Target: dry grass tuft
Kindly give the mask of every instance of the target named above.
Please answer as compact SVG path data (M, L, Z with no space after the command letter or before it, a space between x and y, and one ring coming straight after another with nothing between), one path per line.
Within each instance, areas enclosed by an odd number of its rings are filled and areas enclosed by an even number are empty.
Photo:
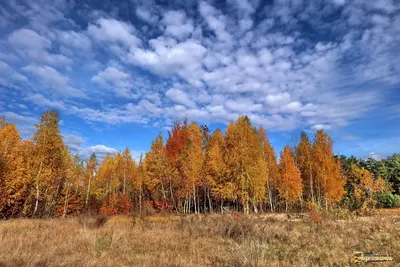
M323 216L322 223L316 224L304 214L268 214L245 216L236 214L222 215L156 216L141 216L87 217L67 219L29 220L20 219L0 222L0 266L346 266L350 265L353 251L370 251L393 256L399 263L400 239L400 215L384 212L385 215L344 219L339 215Z
M99 228L103 227L106 223L108 221L109 217L101 215L99 216L93 217L83 216L77 217L77 220L78 224L85 228Z

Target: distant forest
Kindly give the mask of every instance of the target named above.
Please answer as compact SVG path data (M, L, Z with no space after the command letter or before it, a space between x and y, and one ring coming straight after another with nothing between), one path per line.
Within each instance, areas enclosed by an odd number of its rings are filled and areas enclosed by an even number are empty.
M337 156L333 154L331 137L321 129L317 131L311 141L304 131L298 143L292 146L286 146L280 153L279 163L263 127L255 128L247 116L239 116L235 122L230 122L224 132L217 130L212 132L205 126L183 120L175 122L165 143L160 133L154 140L149 151L137 162L133 159L129 149L107 156L100 164L95 154L83 161L78 155L72 155L63 140L59 126L59 114L53 110L43 113L32 138L23 141L15 124L7 122L4 116L0 121L0 218L23 217L62 217L83 214L98 214L111 215L138 212L215 213L235 211L247 214L253 212L300 211L311 205L324 209L343 208L356 212L363 212L379 207L387 208L400 206L400 155L396 154L380 161L372 159L363 160L353 157Z

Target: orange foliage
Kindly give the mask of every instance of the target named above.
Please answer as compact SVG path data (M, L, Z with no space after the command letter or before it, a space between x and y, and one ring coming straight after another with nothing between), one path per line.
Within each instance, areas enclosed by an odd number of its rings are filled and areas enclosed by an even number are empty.
M100 214L108 216L112 215L116 215L118 212L118 205L117 207L118 202L117 197L113 194L109 196L109 198L103 204L100 209Z
M132 206L133 206L129 199L127 195L124 195L120 200L118 204L118 213L121 214L129 214L131 211Z
M302 185L301 174L295 164L292 153L289 146L285 146L284 150L281 154L280 163L279 165L280 179L277 184L277 188L279 192L280 197L289 203L295 201L301 195L302 191Z

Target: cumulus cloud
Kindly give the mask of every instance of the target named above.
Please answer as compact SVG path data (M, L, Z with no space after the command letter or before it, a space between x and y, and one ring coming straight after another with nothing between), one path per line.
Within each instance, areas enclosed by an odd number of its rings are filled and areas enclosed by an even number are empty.
M86 147L79 151L79 155L83 158L81 159L88 159L94 153L95 153L97 158L101 161L103 160L106 155L113 155L117 153L118 152L115 148L104 146L106 145L99 144L97 145L95 145Z
M195 102L191 100L189 96L183 91L178 89L172 88L166 92L166 96L172 100L174 102L180 104L182 104L189 107L194 107L196 106Z
M113 125L133 122L164 126L176 118L185 115L190 119L211 122L226 123L240 114L247 114L256 124L262 124L269 130L291 130L301 127L313 130L324 129L334 130L362 117L379 106L384 99L389 97L400 83L400 67L392 59L397 57L400 40L399 3L387 0L367 2L361 0L347 1L322 1L319 6L313 2L279 1L263 6L260 1L228 0L226 5L216 5L213 1L187 2L174 5L160 5L153 2L133 1L129 10L110 10L103 6L76 8L77 19L68 13L75 8L64 3L58 8L43 3L43 10L33 11L31 6L10 5L10 9L30 22L22 27L18 23L9 29L0 46L0 58L6 62L0 62L0 70L6 70L7 80L0 73L0 82L4 87L17 88L24 82L35 83L23 97L39 106L58 108L91 122L102 122ZM66 103L56 97L63 96L83 96L82 90L76 88L85 88L88 103ZM32 88L50 87L52 94ZM11 16L5 16L7 20L4 25L12 25ZM13 64L19 57L24 64ZM98 94L105 89L109 89L108 94ZM116 99L110 92L116 93Z
M373 152L369 152L371 153L367 153L369 154L367 155L363 158L367 159L371 158L375 160L379 160L378 161L383 159L386 158L383 154Z
M153 13L150 11L148 10L150 9L145 7L139 6L137 7L136 8L136 15L142 20L148 23L153 24L157 22L158 20L158 15Z
M134 26L129 23L110 18L100 18L94 22L89 25L87 30L90 36L92 36L95 40L107 42L111 42L115 41L121 43L127 47L140 45L141 41L135 35L135 30Z
M111 85L117 94L126 97L130 97L131 95L131 90L133 85L132 82L130 74L119 69L119 68L112 66L108 66L106 69L100 72L91 79L93 83L94 82L103 85Z
M18 83L28 81L27 77L14 70L11 66L6 63L2 61L0 61L0 85L16 88L20 88L20 86L18 86Z
M69 79L59 72L53 68L49 66L43 65L30 64L30 65L24 67L23 70L31 75L35 76L51 88L53 89L56 94L73 97L85 97L84 93L80 90L73 87L69 85Z
M184 11L169 11L164 14L163 21L166 26L165 32L166 34L179 39L183 39L189 35L193 32L194 28L192 21L186 17L186 15Z
M8 39L8 43L22 56L28 58L34 62L43 63L55 66L63 66L72 64L72 60L69 58L61 54L57 54L49 53L48 50L52 48L52 43L49 39L45 37L40 35L33 30L27 29L22 28L14 31L9 35Z

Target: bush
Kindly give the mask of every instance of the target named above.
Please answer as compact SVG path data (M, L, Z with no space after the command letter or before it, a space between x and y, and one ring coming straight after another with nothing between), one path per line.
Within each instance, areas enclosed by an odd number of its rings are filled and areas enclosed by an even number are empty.
M384 192L378 193L374 195L374 199L377 201L377 206L380 208L391 208L400 207L400 196L398 195L393 195L390 191L386 191Z
M394 195L394 207L399 208L400 208L400 195Z

